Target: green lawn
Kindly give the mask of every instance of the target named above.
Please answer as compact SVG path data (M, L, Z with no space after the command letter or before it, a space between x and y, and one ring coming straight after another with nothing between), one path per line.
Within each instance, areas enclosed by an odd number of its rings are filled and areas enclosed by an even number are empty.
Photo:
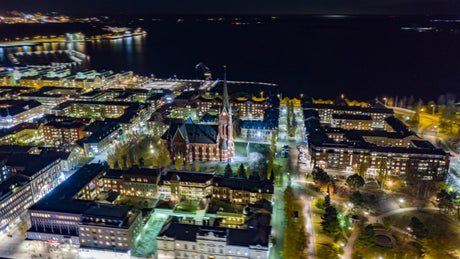
M249 146L249 153L256 152L263 154L268 160L267 156L269 153L270 149L270 145L264 144L250 143ZM235 144L234 142L235 151L240 154L244 156L247 156L247 142L236 142Z
M353 249L352 256L353 259L366 259L370 258L395 259L393 258L402 259L415 259L420 258L418 252L416 248L410 244L406 242L401 241L396 244L394 248L386 248L377 246L373 247L369 247L363 246L356 244Z
M345 239L342 236L342 234L339 234L338 237L332 237L328 236L324 233L321 225L321 221L322 221L321 217L324 213L324 211L315 207L312 202L312 209L313 215L312 220L315 236L315 241L316 249L318 250L322 246L326 244L333 244L334 242L341 243L346 243ZM325 258L317 258L320 259L327 259Z
M460 233L460 224L454 217L450 217L443 214L441 214L437 211L410 211L390 216L384 219L384 223L389 224L402 229L405 229L410 226L411 218L415 216L423 223L428 230L430 236L440 237L451 241L455 245L457 249L460 249L460 237L458 233Z
M176 206L175 210L181 212L187 212L196 213L197 206L185 205L180 205Z

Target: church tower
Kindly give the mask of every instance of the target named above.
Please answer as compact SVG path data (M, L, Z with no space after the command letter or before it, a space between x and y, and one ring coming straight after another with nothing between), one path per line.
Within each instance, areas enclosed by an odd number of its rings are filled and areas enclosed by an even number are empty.
M227 85L226 76L226 66L224 66L225 71L224 72L224 79L222 103L222 108L218 118L219 122L218 129L219 127L219 138L220 160L223 161L227 161L231 159L234 155L233 131L232 114L232 110L229 101Z

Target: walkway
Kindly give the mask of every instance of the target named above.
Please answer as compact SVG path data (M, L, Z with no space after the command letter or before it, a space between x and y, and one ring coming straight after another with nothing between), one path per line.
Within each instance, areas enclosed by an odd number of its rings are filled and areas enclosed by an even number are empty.
M381 223L383 223L383 218L397 214L405 212L419 210L417 207L410 207L406 208L401 208L393 210L377 216L367 216L368 222L368 224ZM347 245L344 248L344 254L343 258L347 259L351 259L353 246L360 232L357 228L352 234L348 239ZM389 227L394 231L396 231L413 238L411 234L407 231L393 226ZM433 207L427 207L422 209L423 210L439 210L439 208Z
M371 224L378 223L382 223L383 218L397 214L405 212L419 210L419 208L415 207L410 207L406 208L401 208L387 212L383 214L376 216L368 216L368 223ZM435 207L426 207L421 210L439 210L439 208Z
M343 258L347 259L351 259L352 251L355 241L357 238L360 232L360 231L357 230L359 229L355 229L355 230L349 238L348 238L346 246L344 248L344 253Z

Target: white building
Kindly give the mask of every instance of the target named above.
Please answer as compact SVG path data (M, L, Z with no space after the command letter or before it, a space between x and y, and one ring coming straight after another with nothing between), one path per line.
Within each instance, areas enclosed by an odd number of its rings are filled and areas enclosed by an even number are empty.
M237 229L180 223L174 218L170 218L165 224L157 237L158 259L177 259L186 258L207 259L211 258L216 259L264 259L268 258L269 247L268 243L269 235L269 231L264 230L246 229Z

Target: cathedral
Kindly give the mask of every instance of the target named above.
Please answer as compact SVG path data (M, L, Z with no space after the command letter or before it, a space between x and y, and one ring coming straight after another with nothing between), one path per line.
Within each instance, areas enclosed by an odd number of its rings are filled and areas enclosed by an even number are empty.
M231 160L234 155L233 131L232 114L232 109L229 100L227 86L226 75L224 75L223 96L222 104L220 112L218 116L218 125L202 124L196 124L189 117L183 124L171 124L169 128L162 137L167 141L170 152L172 156L181 155L186 162L199 161L221 161L223 162Z

